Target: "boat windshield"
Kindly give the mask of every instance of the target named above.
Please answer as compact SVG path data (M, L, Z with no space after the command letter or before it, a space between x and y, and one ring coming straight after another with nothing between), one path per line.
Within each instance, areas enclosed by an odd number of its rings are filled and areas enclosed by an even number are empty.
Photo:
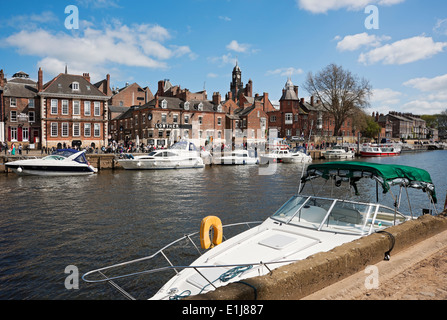
M404 222L406 219L402 214L382 205L316 197L294 196L279 209L272 217L272 219L291 225L297 225L323 231L337 232L362 235L369 234L373 231L384 228Z
M191 142L185 140L181 140L170 147L170 149L177 150L195 151L197 151L197 149L195 145Z

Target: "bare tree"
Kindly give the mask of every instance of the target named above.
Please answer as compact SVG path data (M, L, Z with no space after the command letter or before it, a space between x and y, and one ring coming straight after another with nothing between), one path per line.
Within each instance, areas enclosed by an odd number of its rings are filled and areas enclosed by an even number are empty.
M333 118L335 122L334 135L340 135L340 130L345 120L352 115L356 110L365 108L369 105L368 101L372 93L372 88L368 80L359 77L344 69L340 66L334 64L330 64L322 70L316 74L309 73L304 86L308 93L316 97L321 101L323 109L329 113Z

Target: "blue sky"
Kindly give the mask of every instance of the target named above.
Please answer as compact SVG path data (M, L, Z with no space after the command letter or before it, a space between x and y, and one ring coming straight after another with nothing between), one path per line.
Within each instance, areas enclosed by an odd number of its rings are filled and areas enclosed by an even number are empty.
M4 2L0 14L0 66L10 78L15 72L23 70L36 80L38 67L43 67L45 82L64 71L66 63L70 73L81 74L89 71L93 82L104 79L107 73L111 74L112 86L122 87L128 82L148 86L155 93L159 79L169 79L174 84L195 92L206 89L209 97L217 90L224 97L229 88L232 70L237 58L245 85L252 78L255 93L268 92L272 102L277 102L288 77L300 88L299 96L308 99L308 94L301 87L309 71L315 73L329 64L335 63L370 81L374 89L370 111L387 112L391 110L427 114L438 113L447 109L447 2L439 0L290 0L190 0L174 1L106 0L33 1L26 0L19 2ZM67 29L65 7L75 5L79 12L79 29ZM374 5L378 11L378 29L367 28L364 23L371 13L364 10L369 5Z

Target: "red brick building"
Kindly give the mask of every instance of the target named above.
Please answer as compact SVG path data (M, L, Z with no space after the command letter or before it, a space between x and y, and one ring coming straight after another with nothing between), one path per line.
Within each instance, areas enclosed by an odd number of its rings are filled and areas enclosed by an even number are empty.
M298 86L294 86L291 80L287 81L280 100L280 109L268 113L269 119L269 129L277 129L279 138L308 140L310 136L310 141L319 143L324 142L335 142L339 140L334 136L335 122L334 118L323 107L319 100L315 101L313 96L310 98L310 102L306 102L304 98L299 98L298 91ZM341 141L354 141L357 133L352 119L348 118L341 127Z
M13 142L18 148L19 144L24 149L30 146L38 149L40 141L40 101L37 92L37 83L30 79L29 75L21 71L14 74L12 78L8 80L4 77L3 69L0 72L0 86L2 89L1 109L2 113L1 140L7 143L9 148Z
M98 148L108 145L108 101L110 97L100 90L90 82L90 77L87 72L82 75L74 75L66 73L62 73L47 83L43 85L43 71L39 68L37 88L40 99L41 115L42 141L42 146L47 149L53 147L61 147L65 145L69 147L81 146L88 147L93 146ZM108 76L105 82L110 82L110 77ZM109 84L105 84L104 88L110 88Z

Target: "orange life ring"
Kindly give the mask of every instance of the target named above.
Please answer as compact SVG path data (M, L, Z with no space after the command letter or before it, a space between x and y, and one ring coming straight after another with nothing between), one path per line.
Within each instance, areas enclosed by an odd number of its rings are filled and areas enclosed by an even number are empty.
M212 216L208 216L202 220L200 230L200 235L201 247L204 249L208 249L212 247L216 246L222 243L223 233L223 229L221 221L218 217ZM213 241L211 242L210 236L210 232L211 226L213 229Z

